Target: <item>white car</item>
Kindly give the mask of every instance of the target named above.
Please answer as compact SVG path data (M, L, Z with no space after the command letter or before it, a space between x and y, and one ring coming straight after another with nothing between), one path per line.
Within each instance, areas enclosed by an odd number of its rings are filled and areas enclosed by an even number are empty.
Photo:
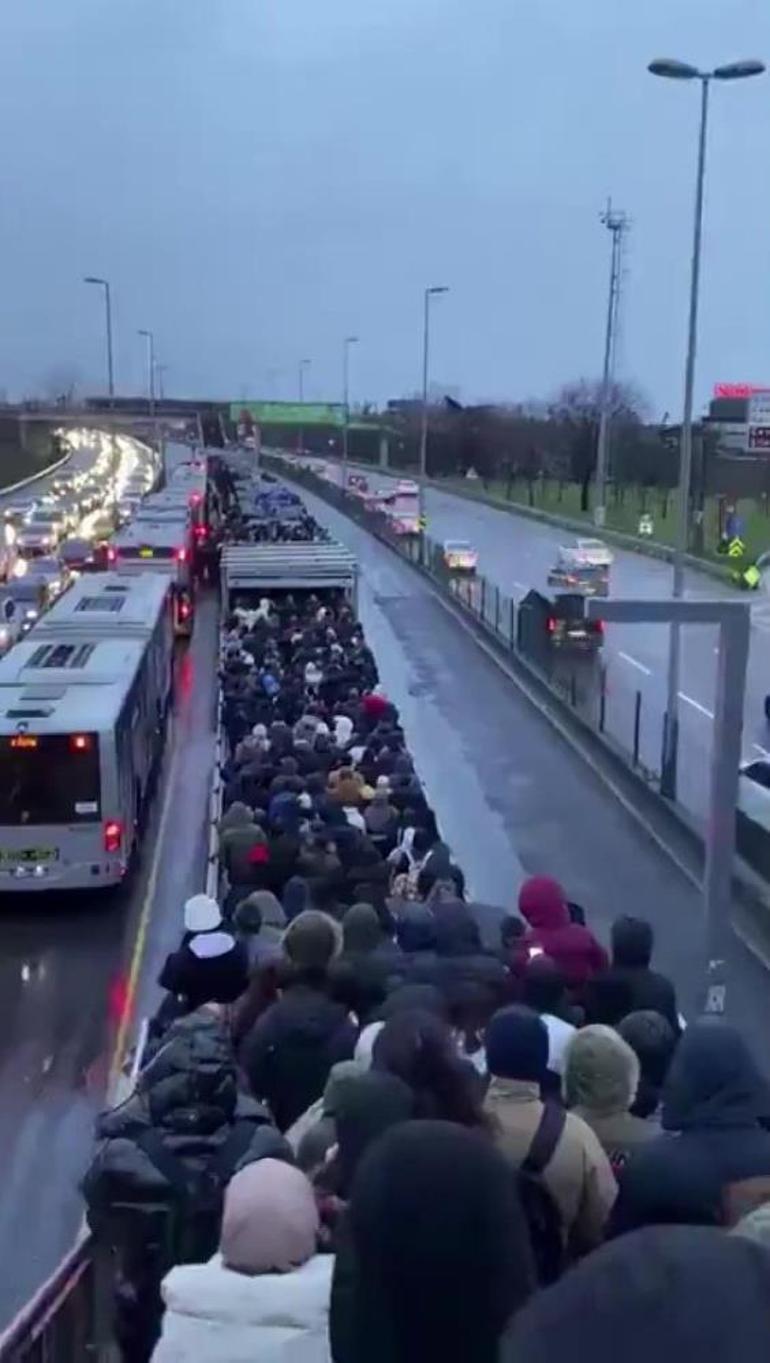
M451 572L475 572L478 565L478 553L469 542L460 540L446 540L443 544L443 559L445 567Z
M608 568L612 565L614 557L611 549L603 542L597 539L589 538L578 538L576 546L576 550L580 560L588 566Z
M54 550L65 529L62 513L57 509L39 506L27 519L18 530L17 543L19 552L24 556L49 553Z

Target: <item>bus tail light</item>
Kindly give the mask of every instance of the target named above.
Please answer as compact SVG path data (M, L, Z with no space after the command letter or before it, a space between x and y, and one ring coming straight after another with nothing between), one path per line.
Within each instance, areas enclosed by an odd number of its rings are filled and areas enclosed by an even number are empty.
M187 548L183 546L177 549L176 555L177 561L183 564L187 561Z
M188 620L191 614L191 607L189 602L186 598L182 598L179 603L179 617L182 622Z
M104 823L103 830L103 837L104 849L106 853L111 854L117 853L121 850L123 829L120 821L114 820L109 820Z
M107 546L107 550L106 555L108 563L115 563L117 560L117 553L116 549L112 546Z

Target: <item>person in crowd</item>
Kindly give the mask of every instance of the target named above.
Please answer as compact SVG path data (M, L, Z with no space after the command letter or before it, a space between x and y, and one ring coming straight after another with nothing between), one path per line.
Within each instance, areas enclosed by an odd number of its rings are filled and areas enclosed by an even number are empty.
M250 971L261 964L276 960L280 957L282 939L287 920L281 904L273 893L265 890L252 892L236 905L233 920L233 925L240 938L246 945Z
M628 998L624 1014L645 1010L654 1011L664 1016L678 1035L681 1027L674 987L670 980L651 968L654 943L653 928L647 920L625 916L614 921L611 931L611 964L603 977L627 988Z
M175 1266L164 1280L162 1289L166 1306L162 1334L153 1355L153 1363L283 1363L327 1363L329 1358L328 1329L333 1256L318 1252L319 1216L311 1184L301 1171L275 1159L264 1159L237 1172L227 1186L218 1253L206 1263Z
M634 1115L645 1118L658 1114L664 1083L680 1036L663 1015L648 1009L629 1014L617 1026L618 1032L634 1051L640 1063L640 1078L636 1098L631 1110Z
M224 1187L238 1166L266 1154L284 1155L284 1147L266 1109L239 1091L234 1057L222 1020L206 1007L173 1023L161 1048L140 1075L135 1093L122 1105L101 1115L97 1124L98 1147L83 1182L88 1221L98 1247L114 1254L118 1269L116 1304L116 1335L125 1358L138 1363L148 1360L157 1336L162 1309L158 1286L165 1272L175 1263L205 1261L216 1250Z
M436 950L437 934L435 915L427 905L409 902L396 915L396 940L402 956L402 983L434 983L438 959Z
M506 971L494 953L485 951L482 944L479 926L470 906L455 898L434 904L437 961L433 978L438 987L449 997L456 996L458 990L465 986L475 986L487 995L490 1014L505 1002L507 979Z
M357 1032L344 1007L329 995L329 968L341 945L339 926L324 914L309 909L291 921L282 942L287 967L279 999L264 1012L240 1044L240 1058L253 1094L268 1103L279 1128L284 1132L322 1093L332 1064L353 1056Z
M656 1136L659 1129L654 1122L634 1116L630 1110L636 1096L640 1072L639 1062L634 1051L612 1028L597 1024L587 1026L575 1033L567 1046L564 1071L564 1098L569 1109L589 1125L598 1138L617 1177L632 1152Z
M460 1057L451 1029L434 1014L418 1010L398 1012L388 1020L374 1041L372 1069L395 1075L406 1083L415 1094L415 1117L453 1121L472 1128L486 1131L488 1127L482 1104L482 1091L476 1069Z
M736 1185L770 1176L770 1132L761 1125L768 1117L768 1089L743 1038L734 1027L721 1020L703 1017L688 1027L677 1046L664 1087L661 1118L664 1133L635 1151L622 1173L611 1228L616 1235L650 1224L722 1224L725 1201L735 1194Z
M225 928L219 906L214 899L205 894L195 894L187 900L184 907L184 936L181 945L167 957L159 977L159 985L180 1002L183 1008L193 1011L203 1004L211 1002L225 1004L233 1002L243 993L248 983L249 959L247 948Z
M566 1050L576 1030L575 1024L569 1019L575 1015L567 1000L566 982L563 974L549 956L539 955L528 961L524 969L522 984L522 1002L540 1016L548 1033L549 1048L548 1052L547 1075L543 1087L552 1093L560 1093Z
M298 1166L305 1172L312 1173L325 1161L327 1155L336 1142L335 1116L337 1103L343 1081L366 1072L368 1067L365 1061L355 1055L353 1059L336 1063L331 1069L321 1098L314 1103L296 1120L285 1134L288 1143L294 1152Z
M529 960L541 953L551 958L563 973L568 987L579 990L593 976L606 969L608 964L607 954L587 927L572 921L566 896L558 881L546 876L534 876L523 883L519 895L519 910L528 927L515 946L512 965L516 973L521 974Z
M336 1220L349 1200L355 1173L366 1151L390 1128L413 1117L415 1110L415 1095L408 1085L393 1075L375 1070L340 1077L333 1100L335 1137L334 1147L328 1152L324 1167L316 1171L316 1186L335 1202L334 1213Z
M764 1247L712 1228L667 1226L643 1229L598 1249L559 1282L533 1298L518 1314L500 1352L500 1363L549 1363L566 1358L594 1363L651 1363L678 1363L685 1357L708 1363L765 1363L770 1335L770 1254Z
M522 1005L512 1005L496 1013L488 1026L486 1042L487 1067L491 1078L484 1105L496 1144L518 1169L531 1160L533 1148L537 1151L535 1174L541 1178L557 1209L565 1252L578 1256L600 1243L618 1190L608 1159L596 1135L581 1117L562 1110L556 1103L542 1101L541 1086L548 1067L549 1035L542 1018Z
M383 856L387 856L394 847L399 825L399 811L391 802L390 786L387 777L380 777L371 800L364 813L364 821L367 833Z
M452 1123L410 1120L387 1132L364 1156L353 1181L346 1236L336 1257L331 1297L330 1336L333 1363L427 1363L496 1363L500 1343L511 1321L533 1292L535 1277L527 1227L509 1166L485 1136Z

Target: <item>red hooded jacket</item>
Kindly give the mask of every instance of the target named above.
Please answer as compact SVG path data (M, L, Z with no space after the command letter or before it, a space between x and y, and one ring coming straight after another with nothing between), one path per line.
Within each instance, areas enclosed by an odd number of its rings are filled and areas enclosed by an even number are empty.
M516 943L512 963L515 972L523 971L533 952L541 951L555 962L571 987L582 986L588 979L608 967L608 955L587 927L571 921L564 891L557 881L549 877L532 877L522 885L519 896L519 911L530 927Z

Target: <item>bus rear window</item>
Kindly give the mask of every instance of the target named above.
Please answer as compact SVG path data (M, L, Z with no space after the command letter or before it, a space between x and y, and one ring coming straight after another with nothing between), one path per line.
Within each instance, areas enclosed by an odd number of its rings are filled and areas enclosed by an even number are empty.
M89 823L100 820L99 740L97 734L38 735L22 733L0 737L0 826L22 826Z

